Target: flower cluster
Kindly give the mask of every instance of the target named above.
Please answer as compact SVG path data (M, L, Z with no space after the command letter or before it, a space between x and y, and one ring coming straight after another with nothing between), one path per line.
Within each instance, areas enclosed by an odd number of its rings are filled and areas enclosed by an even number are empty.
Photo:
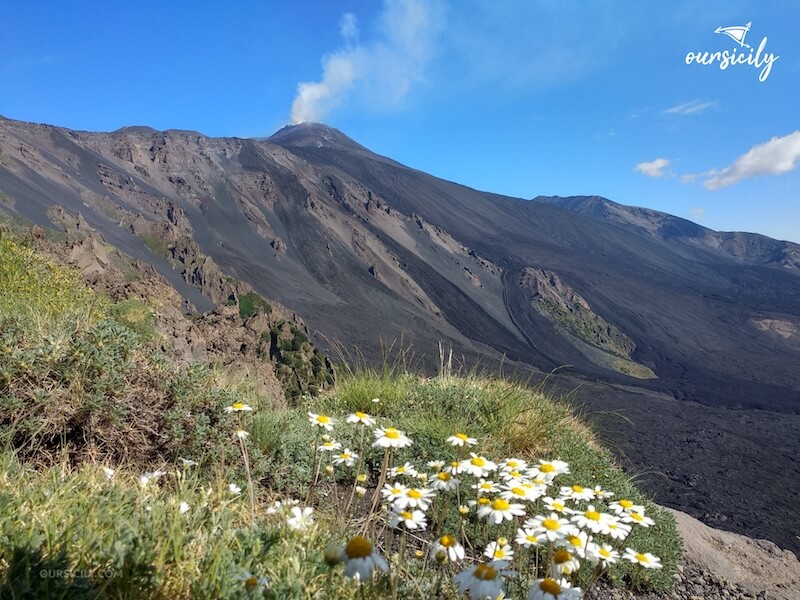
M555 600L580 598L584 592L576 585L579 579L592 585L606 568L624 559L645 570L662 568L658 557L623 546L633 527L651 527L654 523L643 507L627 499L612 500L614 494L596 485L586 486L569 482L570 465L560 460L538 460L535 464L514 456L496 460L477 451L478 439L458 432L445 439L460 456L449 461L433 460L423 466L404 461L388 464L396 451L413 445L408 434L392 426L378 426L375 419L362 412L347 415L345 422L372 429L372 445L386 452L376 497L382 499L386 524L395 531L417 533L433 529L429 555L436 565L467 563L452 580L460 592L471 599L503 597L506 578L521 576L513 567L533 569L525 574L529 582L528 598ZM386 563L367 538L356 535L337 555L345 565L345 574L361 581L369 579L375 569L386 570ZM462 520L461 531L438 531L443 519L436 519L433 506L456 501ZM328 437L317 451L331 453L335 465L353 466L360 455ZM335 419L309 412L310 424L332 433ZM465 546L475 548L477 556L468 557Z

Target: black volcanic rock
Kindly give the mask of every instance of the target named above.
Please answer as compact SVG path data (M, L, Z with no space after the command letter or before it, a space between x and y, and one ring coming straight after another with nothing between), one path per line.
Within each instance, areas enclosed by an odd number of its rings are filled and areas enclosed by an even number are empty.
M249 284L257 293L286 305L327 338L360 347L365 356L379 356L381 339L411 339L424 367L435 367L439 341L445 341L470 364L499 365L519 373L559 371L550 381L565 393L580 388L576 401L599 412L610 443L639 470L664 474L647 480L662 502L678 497L682 508L711 522L722 513L728 526L746 532L757 528L759 507L781 508L787 520L768 531L782 546L800 547L786 524L800 519L794 498L800 490L793 456L800 452L795 426L800 420L800 278L798 246L755 235L718 233L663 213L618 205L597 197L524 200L480 192L427 175L375 154L333 128L310 123L285 128L266 140L209 138L197 133L141 130L96 134L6 120L0 123L0 191L13 202L0 202L0 210L16 213L40 225L53 227L48 211L56 204L81 217L108 241L132 257L150 263L196 306L212 303L188 284L163 252L166 237L151 234L179 228L219 270ZM530 278L536 273L552 282L555 297ZM615 411L623 412L630 422L614 421Z

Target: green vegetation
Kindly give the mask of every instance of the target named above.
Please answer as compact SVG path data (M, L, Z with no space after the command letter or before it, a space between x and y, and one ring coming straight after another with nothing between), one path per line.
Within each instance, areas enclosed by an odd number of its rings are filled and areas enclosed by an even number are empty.
M182 367L171 364L153 346L152 311L138 300L114 304L83 287L77 274L42 258L6 236L0 240L0 573L0 597L41 598L354 598L429 598L438 590L441 598L459 598L452 576L486 560L479 557L488 543L507 536L516 553L511 566L520 574L505 581L510 597L525 598L537 571L553 560L554 545L544 543L538 551L513 544L517 529L525 518L547 514L541 497L530 505L526 516L491 527L472 510L462 515L457 508L476 498L472 475L460 474L462 488L437 492L425 530L392 529L373 493L387 477L387 468L412 463L427 479L399 478L413 488L439 481L440 466L428 466L429 461L469 461L469 450L497 462L508 456L537 465L539 459L567 461L571 470L548 482L547 495L558 496L560 486L600 487L617 495L595 501L598 511L611 512L610 501L627 497L656 522L652 527L634 525L629 538L613 545L659 556L664 568L650 571L621 559L606 575L616 584L664 591L671 584L681 548L673 519L643 497L567 405L521 385L477 375L424 378L400 369L345 369L334 390L316 394L294 387L291 404L269 402L247 374L198 364ZM324 360L297 327L286 321L268 333L270 346L290 369L323 373ZM324 559L348 561L365 547L361 541L341 549L357 535L363 535L392 568L358 587L339 566L330 568ZM413 441L409 447L390 449L372 443L381 434L367 426L344 422L347 414L372 414L388 440L387 426L403 430ZM467 563L431 560L435 541L448 533L466 545ZM586 587L600 572L584 560L572 581ZM458 448L447 442L457 432L475 438L473 447ZM336 452L317 452L317 446L342 443ZM356 455L349 467L343 459L345 447Z
M250 292L239 297L239 313L241 317L248 318L259 312L265 314L269 314L272 310L271 305L261 296L255 292Z

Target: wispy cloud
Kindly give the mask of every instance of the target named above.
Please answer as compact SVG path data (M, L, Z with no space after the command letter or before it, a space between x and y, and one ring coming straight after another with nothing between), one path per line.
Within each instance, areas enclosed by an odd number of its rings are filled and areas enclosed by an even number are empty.
M731 165L720 170L714 170L702 175L710 177L703 183L707 189L712 191L735 184L743 179L764 175L778 175L794 170L800 163L800 129L783 137L774 137L768 141L753 147L747 152L735 160Z
M649 162L644 162L637 164L634 168L635 171L643 174L649 177L660 178L671 174L666 169L670 168L671 162L665 158L658 158Z
M695 99L687 102L662 110L662 114L680 115L682 116L699 114L709 109L719 107L719 101L706 101L698 99Z
M706 209L701 207L694 208L690 208L688 212L690 216L694 219L699 220L703 219L706 215Z
M392 108L401 105L414 86L424 80L426 68L434 51L435 43L444 26L443 10L440 1L408 0L385 0L374 39L360 43L358 23L354 14L345 13L340 22L340 31L344 44L342 48L322 59L323 74L319 82L300 82L291 110L291 122L320 121L347 96L355 96L372 108Z

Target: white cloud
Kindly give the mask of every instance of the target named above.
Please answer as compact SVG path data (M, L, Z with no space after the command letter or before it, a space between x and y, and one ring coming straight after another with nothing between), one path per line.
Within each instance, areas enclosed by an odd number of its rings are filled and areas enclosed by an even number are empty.
M706 215L706 209L701 207L694 208L689 208L689 215L694 219L698 220L703 219Z
M706 173L709 178L704 182L704 186L709 190L713 191L736 183L743 179L763 175L778 175L794 170L800 163L800 129L790 134L782 137L774 137L768 141L753 147L746 153L735 160L731 165L720 170Z
M439 1L413 0L385 0L375 38L365 43L359 42L358 24L354 15L347 13L341 18L340 31L345 43L344 47L322 59L323 72L320 82L301 82L291 108L291 122L320 121L349 95L355 96L369 108L390 109L401 105L415 85L424 80L426 68L433 54L435 43L444 26L442 5Z
M665 171L671 164L670 160L663 158L658 158L652 161L639 163L635 166L634 170L643 174L649 177L658 178L663 177L669 174L669 172Z
M666 114L683 115L681 116L698 114L710 108L718 107L718 101L703 101L695 98L694 100L668 108L662 111L662 113Z

